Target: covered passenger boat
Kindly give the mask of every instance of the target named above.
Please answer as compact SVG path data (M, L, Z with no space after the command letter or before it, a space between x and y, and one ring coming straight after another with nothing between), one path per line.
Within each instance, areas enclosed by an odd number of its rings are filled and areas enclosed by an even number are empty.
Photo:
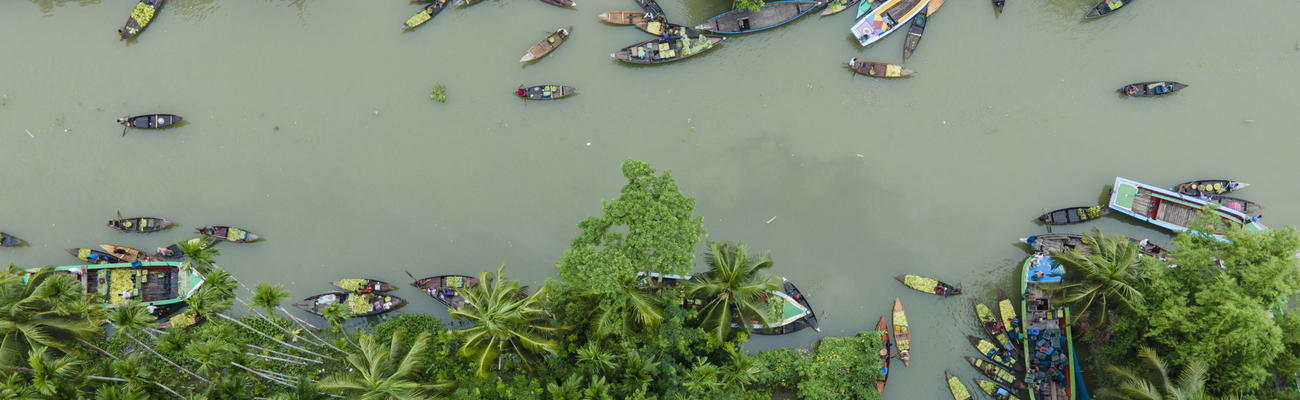
M86 264L51 267L55 272L72 274L81 285L86 294L90 294L95 302L112 307L131 301L138 301L147 306L159 307L181 303L192 296L205 282L204 277L193 268L174 262L145 262L139 263ZM40 269L27 269L29 277Z
M1212 203L1195 196L1183 194L1151 185L1145 184L1121 177L1116 177L1109 202L1109 208L1175 232L1190 232L1188 225L1197 217L1200 209ZM1211 212L1219 218L1219 228L1238 227L1248 231L1264 231L1268 228L1246 214L1228 207L1220 205ZM1220 240L1224 240L1221 230L1212 235Z

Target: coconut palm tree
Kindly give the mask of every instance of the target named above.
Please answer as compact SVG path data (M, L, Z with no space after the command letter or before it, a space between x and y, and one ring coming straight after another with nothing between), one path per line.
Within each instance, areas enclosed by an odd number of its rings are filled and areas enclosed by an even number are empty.
M1153 382L1143 378L1132 370L1110 366L1106 369L1121 379L1116 386L1101 389L1098 394L1104 398L1111 398L1137 400L1195 400L1238 399L1238 396L1215 397L1206 393L1205 386L1208 367L1203 361L1193 361L1184 367L1176 382L1170 379L1167 365L1153 349L1142 346L1137 354L1150 364L1154 370L1157 381Z
M1083 235L1083 243L1090 249L1087 255L1073 249L1066 252L1052 252L1051 256L1060 262L1071 275L1075 282L1061 287L1066 293L1062 300L1071 303L1081 305L1076 315L1083 315L1096 303L1099 307L1095 312L1096 319L1104 326L1109 323L1105 316L1110 309L1117 306L1127 307L1140 315L1145 315L1144 311L1143 294L1134 287L1142 278L1142 268L1136 263L1139 252L1140 245L1121 236L1105 236L1096 229Z
M133 332L137 332L151 326L157 320L143 305L136 301L130 301L114 308L109 315L109 321L117 328L113 335L123 335L171 366L179 370L197 378L205 383L211 383L207 379L194 373L172 361L132 335Z
M351 317L352 315L351 309L345 306L341 303L334 303L322 309L322 317L331 325L331 332L337 333L341 331L341 324Z
M583 296L593 299L596 303L596 312L591 319L592 329L599 338L615 333L627 336L640 332L651 332L663 319L663 306L661 298L650 293L638 283L635 277L627 277L622 281L613 294L605 293L588 287L582 290Z
M349 372L333 375L320 381L318 386L324 389L340 390L347 398L385 400L428 399L430 393L440 388L439 385L422 383L412 380L414 374L424 368L427 355L426 350L432 338L431 332L421 332L408 348L405 343L404 330L398 329L393 335L390 344L379 343L372 335L362 334L359 340L359 350L346 356L346 360L350 368Z
M274 285L264 282L257 285L251 298L252 304L255 306L260 307L266 310L267 315L274 315L273 310L283 301L289 298L288 292L284 290L283 286L278 284Z
M185 257L184 264L192 267L201 272L206 274L215 264L216 257L220 255L220 249L214 247L216 240L206 236L198 238L179 241L175 243Z
M42 269L28 276L26 272L10 263L0 281L0 365L18 365L34 344L49 347L65 352L82 338L99 331L99 327L87 319L87 315L100 313L98 306L87 305L80 285L69 275Z
M709 242L710 251L705 256L706 263L712 268L709 272L697 275L685 285L685 292L688 298L703 298L709 301L700 308L701 326L705 330L711 342L720 343L728 338L735 324L747 331L751 330L750 320L766 325L774 319L771 308L763 299L771 291L779 289L782 281L766 272L774 266L769 252L752 259L747 253L747 246L743 243L725 243Z
M546 296L549 286L544 286L532 295L527 295L517 282L506 278L503 263L494 276L486 271L481 272L478 285L459 292L465 299L465 304L450 311L451 318L459 320L464 319L474 324L470 327L456 331L464 343L459 351L461 355L474 361L477 365L476 375L481 378L488 377L490 365L495 362L500 367L502 353L510 353L526 360L530 353L542 352L556 354L559 350L558 345L546 335L560 331L549 324L549 317L543 308L541 299Z

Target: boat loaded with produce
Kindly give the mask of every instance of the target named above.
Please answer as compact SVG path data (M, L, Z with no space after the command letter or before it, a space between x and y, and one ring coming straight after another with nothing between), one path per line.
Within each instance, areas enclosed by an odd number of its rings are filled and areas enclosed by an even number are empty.
M904 366L910 366L910 357L911 353L910 338L910 327L900 298L896 297L892 313L892 317L894 342L898 352L899 359L903 361Z
M724 37L710 37L703 34L693 38L688 36L665 40L658 38L649 40L629 46L611 54L612 58L620 61L637 64L657 64L680 60L702 53L712 48L725 39Z
M882 375L875 383L875 387L878 393L882 394L887 384L889 373L889 367L892 356L891 351L892 343L890 330L885 316L881 316L876 327L876 331L881 331L881 346L879 350L879 354L882 368Z
M945 371L946 382L954 399L955 400L971 400L972 397L968 389L956 376L952 375L949 371Z
M1024 351L1027 367L1025 382L1029 388L1030 400L1073 400L1077 398L1076 387L1077 381L1074 365L1074 353L1071 328L1068 322L1071 318L1069 308L1053 293L1060 293L1053 290L1060 285L1065 272L1063 267L1048 255L1039 253L1029 257L1022 265L1021 286L1024 296L1021 306L1026 335L1024 342Z
M907 274L895 276L897 280L908 287L924 293L939 295L947 297L954 295L960 295L962 291L960 285L956 287L932 278L915 275Z
M1083 206L1081 207L1071 207L1055 210L1042 215L1037 219L1047 225L1061 225L1074 224L1089 221L1109 214L1110 210L1101 206Z
M192 268L176 262L144 262L139 263L88 264L51 267L55 272L72 274L86 293L92 295L93 301L112 307L131 301L137 301L147 306L159 307L183 302L192 296L206 281L201 274ZM24 279L28 279L40 269L27 269L28 274Z
M119 29L118 32L121 40L129 39L137 35L154 19L157 12L164 0L140 0L129 17L123 28Z
M387 282L377 280L362 278L345 278L331 283L336 287L358 294L390 291L394 288Z
M435 299L451 308L457 308L464 304L464 298L460 296L459 291L475 286L479 283L478 278L464 275L439 275L423 278L412 282L413 286L425 292Z
M294 306L302 310L318 315L323 315L325 309L334 304L343 304L351 313L351 317L364 317L376 315L396 309L406 302L399 297L385 294L356 294L334 291L336 292L328 292L309 297L300 302L295 302Z

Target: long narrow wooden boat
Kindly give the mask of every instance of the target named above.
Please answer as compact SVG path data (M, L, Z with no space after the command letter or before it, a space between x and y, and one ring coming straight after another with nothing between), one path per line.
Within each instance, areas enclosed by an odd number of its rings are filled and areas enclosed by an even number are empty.
M484 0L457 0L455 4L456 6L460 7L464 7L479 3L483 1Z
M1062 252L1074 250L1086 255L1090 254L1090 250L1083 242L1083 236L1079 234L1047 233L1021 238L1020 241L1029 245L1034 252L1047 253L1054 251ZM1139 250L1141 254L1166 259L1170 256L1169 252L1161 246L1147 240L1138 240L1129 238L1129 240L1139 244Z
M1020 320L1016 313L1016 310L1013 304L1009 299L1004 290L999 289L997 302L1000 320L1008 333L1008 335L1014 345L1018 348L1022 339L1024 334L1022 329L1020 329Z
M632 24L637 28L652 35L661 36L666 32L672 37L696 37L700 36L700 32L693 28L662 21L644 20Z
M451 308L458 308L464 304L464 298L459 295L460 290L467 289L476 285L479 283L478 278L465 275L439 275L418 279L411 285L425 292L435 299Z
M573 26L571 25L566 27L560 28L548 35L548 36L529 48L520 60L521 63L538 59L552 52L568 39Z
M1044 214L1038 217L1038 221L1048 225L1063 225L1080 223L1096 219L1109 214L1110 209L1100 206L1081 206L1079 207L1069 207L1055 210Z
M1253 214L1263 209L1262 206L1252 201L1238 198L1213 194L1199 196L1203 199L1213 203L1217 203L1229 208L1240 211L1247 214Z
M905 367L910 365L910 328L900 298L896 297L892 312L893 334L896 348L899 354L899 358L903 361Z
M1219 195L1243 189L1251 185L1248 183L1219 179L1211 179L1186 182L1175 186L1174 190L1182 194L1193 196L1198 196Z
M946 0L930 0L927 7L925 15L930 16L934 15L935 12L944 4Z
M991 381L977 378L975 380L980 389L992 398L996 400L1021 400L1006 389Z
M1125 85L1118 89L1122 94L1132 97L1151 97L1170 94L1180 90L1188 86L1188 85L1172 81L1151 81L1147 82L1141 82Z
M725 34L735 34L753 32L771 28L782 25L800 17L821 5L817 1L807 0L779 0L767 2L757 10L752 10L745 8L731 10L710 18L706 22L695 27L696 29Z
M155 17L157 12L162 6L163 0L140 0L124 25L118 32L121 40L125 40L133 37L139 34Z
M709 50L725 39L724 37L712 37L704 35L700 35L694 38L689 37L675 38L665 41L659 38L646 41L629 46L611 54L612 58L620 61L637 64L655 64L671 62L694 56Z
M751 333L762 335L779 335L793 333L812 326L815 331L820 331L816 315L806 297L792 282L783 278L782 289L768 292L763 301L773 308L778 314L779 319L770 324L765 325L755 321L751 321L749 326ZM692 279L692 275L678 275L638 272L636 277L643 280L647 285L651 282L656 282L665 286L673 286L679 281L686 281ZM683 303L697 305L704 304L698 299L684 299ZM770 303L775 299L781 302L776 304ZM739 328L739 324L733 323L732 326Z
M928 18L927 13L922 13L913 18L911 26L908 31L908 35L905 40L903 52L903 61L906 62L911 56L919 45L923 35Z
M1145 184L1121 177L1116 177L1109 203L1109 208L1175 232L1189 232L1188 223L1197 217L1199 209L1210 203L1197 197L1182 194L1158 187ZM1220 217L1220 226L1236 226L1248 231L1266 231L1267 227L1242 212L1221 205L1213 210L1213 214ZM1221 232L1217 232L1213 235L1220 240L1225 240Z
M861 60L855 57L846 62L846 66L857 73L869 76L881 78L900 78L914 75L915 71L903 67L899 65L886 63Z
M26 242L14 236L10 235L6 233L0 232L0 247L16 247L21 246L26 244Z
M360 294L391 291L393 288L388 282L364 278L346 278L330 283L334 286L351 292L355 294Z
M108 253L124 262L128 263L136 261L155 261L151 255L145 251L126 246L110 244L100 244L99 247Z
M146 233L159 231L170 227L174 224L165 219L153 217L132 217L128 218L112 219L108 221L107 226L116 230L123 232L129 232Z
M1087 19L1099 18L1117 10L1134 0L1103 0L1093 7L1085 17Z
M184 119L181 116L172 114L148 114L144 115L127 116L118 119L117 123L125 127L141 129L158 129L170 127Z
M178 244L174 243L165 247L156 248L154 255L155 258L165 260L178 260L185 257ZM190 244L196 245L201 243L202 238L193 238L187 241ZM216 241L211 241L206 248L215 245Z
M1026 388L1013 372L988 361L968 356L969 357L965 357L970 364L986 376L999 384L1019 390L1025 390Z
M992 3L994 7L996 15L997 14L1001 14L1005 5L1005 0L992 0Z
M124 261L112 255L99 250L97 250L86 248L67 248L66 251L78 259L91 264L114 264L123 263Z
M520 86L516 91L516 95L527 100L548 100L561 98L573 94L577 92L575 88L559 85L539 85L528 87Z
M295 307L314 314L323 316L323 310L333 304L342 304L352 311L351 317L368 317L391 311L405 304L404 300L394 295L362 294L352 294L345 292L334 291L319 294L307 298L300 302L293 303Z
M562 7L576 7L576 3L572 0L542 0L543 2L554 5Z
M197 232L202 235L215 239L217 241L226 241L238 243L249 243L261 240L260 236L237 227L223 226L209 226L198 228Z
M443 11L449 0L434 0L434 1L426 5L419 11L403 23L402 28L405 30L413 29L429 21Z
M175 262L144 262L137 266L130 263L96 264L87 264L52 267L55 272L72 274L80 283L85 293L90 294L95 302L111 307L119 305L133 299L147 306L159 307L181 303L192 296L205 282L204 277L194 269ZM28 274L36 273L39 268L27 269Z
M885 316L882 315L875 329L882 332L881 339L881 346L879 353L883 372L882 377L875 381L875 387L878 393L882 394L887 384L888 378L890 360L893 358L890 351L891 345L891 333Z
M916 275L906 274L896 276L896 280L908 287L924 293L945 296L960 295L962 291L960 285L955 287L932 278Z
M1078 374L1072 366L1074 362L1074 348L1072 338L1072 330L1068 322L1071 316L1069 307L1053 297L1055 287L1059 287L1065 272L1064 267L1045 254L1037 254L1027 258L1022 265L1021 278L1021 290L1025 295L1020 307L1027 335L1024 341L1024 352L1026 360L1033 360L1037 373L1026 374L1026 383L1029 388L1029 399L1075 400L1077 396L1076 387ZM1058 375L1049 377L1047 371L1056 371Z
M967 387L956 377L945 369L946 382L954 399L955 400L971 400L972 397Z
M843 11L852 7L858 3L858 0L832 0L827 3L826 8L821 13L822 16L829 16Z
M659 6L655 0L636 0L639 5L648 15L644 16L648 19L666 19L667 17L663 9Z
M867 46L888 35L920 13L927 9L929 0L889 0L884 2L877 8L861 18L849 29L853 36L857 39L861 46Z
M879 2L872 0L860 0L855 18L855 20L861 18L872 10Z
M990 308L982 303L972 301L979 321L989 336L992 337L1001 348L1008 351L1019 353L1019 349L1013 344L1007 331L1005 326L994 316Z
M1019 364L1020 361L1010 352L1002 349L993 343L978 337L967 335L968 342L979 351L981 355L985 356L987 359L1000 366L1012 370L1023 371L1024 367Z
M645 12L641 11L608 11L598 15L598 18L603 21L611 24L624 25L632 25L639 21L645 21Z

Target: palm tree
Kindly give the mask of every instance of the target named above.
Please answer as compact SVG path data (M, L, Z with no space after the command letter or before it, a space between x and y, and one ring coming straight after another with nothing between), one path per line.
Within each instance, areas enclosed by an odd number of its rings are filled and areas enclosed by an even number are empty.
M114 308L109 316L109 320L117 329L112 335L123 335L130 339L143 348L168 364L177 369L197 378L206 383L211 383L207 379L194 373L175 363L132 335L131 333L150 327L157 320L143 305L136 301L130 301Z
M87 315L99 314L98 307L85 305L85 295L79 284L68 275L43 269L29 276L25 271L9 264L0 283L0 365L14 365L19 363L33 345L47 346L65 352L82 338L99 331L99 327L87 319ZM81 312L76 309L93 310Z
M639 332L651 332L663 319L662 299L646 291L633 276L623 279L613 295L587 287L582 290L583 295L596 301L596 313L592 318L592 328L598 337L603 337L614 332L626 336Z
M319 383L320 388L340 390L349 398L388 400L424 399L429 397L429 393L439 388L439 385L420 383L412 380L414 374L423 368L427 357L426 350L433 336L427 331L419 334L412 345L408 348L404 339L404 330L398 329L393 335L390 344L378 343L372 335L362 334L359 341L359 351L348 355L346 359L350 372L330 376Z
M334 303L322 309L322 317L331 325L331 332L337 333L341 331L341 324L351 317L352 315L351 309L340 303Z
M260 307L266 310L268 315L274 315L273 310L283 301L289 298L288 292L284 290L283 286L278 284L274 285L264 282L257 285L251 298L253 305Z
M1157 374L1153 374L1159 381L1154 383L1127 369L1110 366L1106 369L1120 378L1119 384L1112 388L1104 388L1099 391L1100 397L1136 400L1196 400L1237 399L1238 396L1215 397L1207 394L1204 387L1208 370L1207 364L1199 360L1191 362L1183 369L1176 382L1170 380L1167 365L1152 348L1141 347L1137 354L1150 364Z
M1099 303L1099 309L1096 313L1096 319L1104 326L1109 323L1105 317L1110 308L1117 306L1127 307L1140 315L1144 315L1143 294L1134 287L1142 277L1141 267L1136 263L1140 245L1121 236L1105 236L1096 229L1084 234L1083 241L1090 251L1087 255L1073 249L1066 252L1052 252L1051 256L1059 261L1072 275L1078 283L1069 284L1061 287L1066 293L1062 300L1070 303L1082 304L1076 315L1082 315L1090 309L1094 303Z
M200 289L207 289L212 290L221 295L217 298L226 299L230 299L234 297L234 290L239 287L239 283L230 276L230 274L219 267L214 267L203 273L205 280L204 286Z
M706 329L710 341L720 343L728 338L733 328L733 323L742 327L746 332L752 328L748 320L768 325L773 319L771 308L763 299L769 292L780 288L781 279L765 272L774 266L768 251L755 258L749 257L745 243L725 243L709 242L710 250L704 258L711 268L710 272L698 275L686 284L685 291L688 298L704 298L711 299L699 310L702 320L701 327Z
M220 255L220 249L213 247L216 240L205 236L203 237L176 242L177 246L185 257L184 264L191 266L202 273L207 273L209 269L215 265L215 258Z
M500 368L502 353L510 353L527 360L527 353L542 352L555 354L560 350L555 341L548 338L547 334L559 332L557 328L549 326L549 317L541 305L541 300L549 289L547 285L531 295L526 295L517 282L505 278L504 271L503 263L494 276L486 271L481 272L478 284L460 293L466 301L464 305L450 311L451 318L459 320L465 319L473 323L472 327L457 331L464 343L458 353L477 362L477 377L485 378L494 359Z

